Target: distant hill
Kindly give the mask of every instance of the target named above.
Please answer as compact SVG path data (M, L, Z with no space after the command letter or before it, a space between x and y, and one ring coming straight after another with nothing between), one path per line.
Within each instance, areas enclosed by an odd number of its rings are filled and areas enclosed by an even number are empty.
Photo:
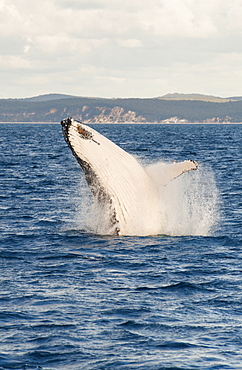
M185 100L200 101L215 102L222 103L231 101L236 100L240 100L238 99L230 98L226 98L216 97L211 95L195 94L196 93L190 94L174 93L172 94L167 94L163 96L159 97L160 99L171 100Z
M49 101L66 99L79 98L83 98L79 96L78 96L63 94L49 93L51 94L46 94L37 96L35 97L25 98L13 99L16 100L22 100L32 102L45 102ZM89 99L103 99L101 98L97 98L89 97Z
M20 100L30 101L35 102L40 102L56 100L72 98L76 98L76 96L63 94L50 93L50 94L39 95L39 96L27 98L21 99Z
M226 99L230 99L234 101L241 101L242 100L242 96L238 96L240 97L230 97Z
M47 94L31 98L21 99L0 99L0 122L59 122L64 118L69 117L73 117L86 123L137 123L141 122L162 123L192 123L196 122L217 123L242 122L242 98L230 99L216 98L224 102L216 101L208 101L205 99L201 100L204 95L196 94L170 94L157 98L138 98L114 99L79 97L62 94ZM192 95L192 99L183 98ZM176 95L180 96L179 100Z

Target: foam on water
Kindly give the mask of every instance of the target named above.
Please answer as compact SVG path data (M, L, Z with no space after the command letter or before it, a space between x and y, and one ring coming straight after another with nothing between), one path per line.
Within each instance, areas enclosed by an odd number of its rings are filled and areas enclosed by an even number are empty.
M154 222L159 222L157 234L176 236L191 235L199 235L206 236L213 235L219 220L218 193L212 169L205 166L199 166L198 170L184 174L165 185L157 185L154 180L154 186L157 187L158 194L157 201L157 211L160 215L154 215ZM114 233L110 225L108 206L101 206L90 194L88 187L84 185L84 181L82 179L81 188L81 203L78 209L78 216L77 218L78 228L85 229L86 231L102 235L108 235ZM153 233L142 230L142 220L145 216L140 214L139 207L133 204L133 215L137 220L138 227L129 234L134 235L148 235ZM157 177L162 176L162 163L160 162L161 166L157 166ZM141 199L143 194L140 194Z

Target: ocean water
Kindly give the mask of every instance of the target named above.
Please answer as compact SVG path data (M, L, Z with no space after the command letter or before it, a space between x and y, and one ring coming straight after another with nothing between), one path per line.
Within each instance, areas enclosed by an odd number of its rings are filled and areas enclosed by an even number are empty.
M162 161L193 159L199 163L199 170L186 174L175 180L167 190L163 202L168 217L164 235L115 237L108 235L100 235L92 229L93 214L90 207L91 199L82 171L63 140L60 124L1 124L0 147L1 180L0 197L1 216L0 227L0 369L138 369L183 370L242 369L242 204L241 199L242 125L98 125L92 126L135 156L144 164Z

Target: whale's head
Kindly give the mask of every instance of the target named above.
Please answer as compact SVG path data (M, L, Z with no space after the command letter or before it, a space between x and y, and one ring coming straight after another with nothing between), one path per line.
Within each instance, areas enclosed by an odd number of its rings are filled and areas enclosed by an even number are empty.
M113 201L113 193L110 189L108 182L112 176L112 163L108 164L113 153L113 148L118 148L118 152L120 150L117 146L90 127L75 119L71 118L67 118L61 121L62 129L64 138L71 150L77 161L83 169L87 182L93 194L107 216L108 227L114 235L119 235L120 230L119 227L119 222L116 216L116 210Z
M96 153L97 159L101 154L99 146L100 146L100 139L99 141L100 134L98 133L90 127L75 119L71 118L67 118L61 121L63 135L68 145L72 151L74 155L81 165L80 161L85 161L89 162L92 156L91 154Z
M75 126L75 129L78 137L85 140L91 140L95 142L94 138L93 137L92 129L85 125L83 123L73 119L74 118L67 118L61 121L61 122L63 134L66 141L69 146L73 151L73 146L71 145L70 138L70 128Z

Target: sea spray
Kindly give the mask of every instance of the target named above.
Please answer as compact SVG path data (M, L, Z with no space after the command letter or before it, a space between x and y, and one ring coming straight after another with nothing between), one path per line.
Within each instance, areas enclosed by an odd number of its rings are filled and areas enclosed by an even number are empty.
M207 236L213 234L218 222L219 215L218 206L218 192L212 170L202 165L198 170L183 175L172 181L164 187L160 187L160 207L164 214L164 223L161 227L162 234L177 236L182 235L200 235Z
M193 171L184 174L164 185L159 185L155 180L153 184L157 191L157 207L158 217L154 214L154 222L159 221L159 226L156 234L169 235L173 236L194 235L208 236L213 234L219 218L218 203L218 192L212 169L202 164L197 171ZM77 219L78 227L92 233L103 235L113 235L113 229L110 225L109 212L109 205L102 205L93 198L87 186L82 179L81 188L81 203L78 209L78 215ZM140 225L142 225L141 219L146 216L139 213L139 207L134 204L132 210L133 214L133 218L136 218L138 227L132 230L128 235L152 235L152 232L143 231ZM157 177L162 175L162 167L163 163L159 162L157 168Z

